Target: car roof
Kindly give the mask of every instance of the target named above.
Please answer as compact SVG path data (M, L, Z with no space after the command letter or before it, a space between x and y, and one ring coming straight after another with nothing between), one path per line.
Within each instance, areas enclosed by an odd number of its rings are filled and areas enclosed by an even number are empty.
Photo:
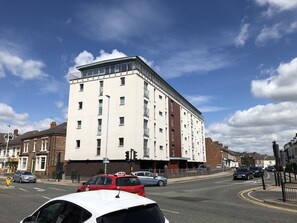
M129 174L118 174L120 175L114 174L98 174L100 175L96 175L92 177L105 176L114 178L125 177L130 177L137 178L133 175Z
M113 190L94 190L96 191L91 191L74 193L58 197L51 200L48 202L55 200L63 200L74 203L80 206L93 213L98 217L106 214L112 212L132 207L151 204L155 204L156 202L147 198L138 195L123 191ZM118 194L118 199L117 197Z

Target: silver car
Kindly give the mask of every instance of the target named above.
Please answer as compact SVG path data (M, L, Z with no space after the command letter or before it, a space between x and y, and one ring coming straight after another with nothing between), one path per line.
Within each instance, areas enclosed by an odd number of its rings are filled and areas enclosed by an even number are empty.
M152 172L146 171L135 171L137 172L133 172L132 174L138 177L141 182L144 186L150 186L154 185L163 186L167 185L167 178L153 174Z
M37 179L37 177L29 171L23 171L17 170L14 175L13 178L13 182L17 182L21 183L26 182L31 182L36 183Z

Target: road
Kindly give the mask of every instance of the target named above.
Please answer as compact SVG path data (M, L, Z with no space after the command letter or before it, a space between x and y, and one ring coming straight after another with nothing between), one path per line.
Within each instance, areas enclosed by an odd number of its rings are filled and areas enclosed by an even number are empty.
M276 222L289 223L295 222L297 217L297 213L291 213L256 205L242 200L238 195L239 192L246 189L256 187L261 185L261 180L258 178L248 181L233 181L231 176L219 177L221 178L199 180L172 184L170 184L165 187L146 187L146 193L147 197L157 201L165 216L169 219L170 223L194 223L198 222L217 223L215 222L224 223L236 222L245 223L266 223ZM76 187L60 185L40 183L32 184L24 184L12 183L12 187L8 189L1 187L0 192L0 198L1 202L0 209L1 222L18 222L24 217L28 215L43 203L49 199L61 195L71 193L76 191ZM265 182L272 182L273 179L269 178ZM2 186L5 183L1 182Z

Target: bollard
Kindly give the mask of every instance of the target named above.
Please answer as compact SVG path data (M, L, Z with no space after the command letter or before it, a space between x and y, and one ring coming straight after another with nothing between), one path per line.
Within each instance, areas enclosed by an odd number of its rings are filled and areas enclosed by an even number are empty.
M10 177L7 177L6 180L6 186L9 187L11 183L11 181Z
M264 179L264 173L261 175L262 181L263 190L266 190L266 187Z

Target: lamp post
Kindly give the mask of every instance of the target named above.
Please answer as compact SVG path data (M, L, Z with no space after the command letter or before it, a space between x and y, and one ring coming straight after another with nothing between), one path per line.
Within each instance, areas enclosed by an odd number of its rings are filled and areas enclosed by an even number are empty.
M107 165L109 162L107 156L108 140L109 120L109 114L110 100L110 96L108 95L105 96L108 98L108 104L107 117L106 138L106 144L105 153L105 157L103 163L104 161L104 172L106 175L107 171Z

